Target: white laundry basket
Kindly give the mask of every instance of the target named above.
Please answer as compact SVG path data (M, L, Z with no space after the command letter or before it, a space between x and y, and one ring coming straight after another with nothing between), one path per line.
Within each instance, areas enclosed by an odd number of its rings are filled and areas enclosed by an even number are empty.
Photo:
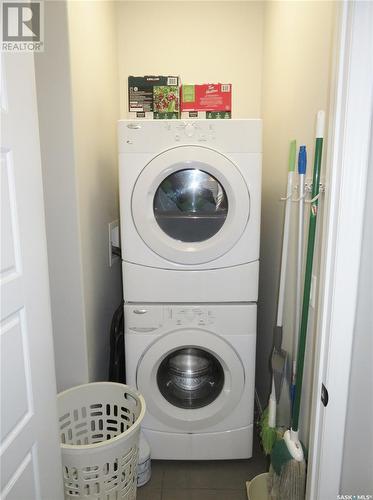
M135 390L123 384L107 382L100 382L81 385L58 394L58 405L65 500L79 499L112 500L132 500L136 499L137 468L140 425L145 413L145 402L143 397Z

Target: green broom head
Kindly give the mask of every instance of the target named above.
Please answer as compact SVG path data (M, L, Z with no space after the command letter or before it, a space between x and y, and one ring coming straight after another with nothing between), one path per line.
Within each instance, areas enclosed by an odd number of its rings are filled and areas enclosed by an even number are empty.
M293 459L292 455L290 453L284 440L282 439L277 441L275 445L273 446L271 454L271 463L273 468L275 472L278 476L281 474L281 470L284 465L288 462Z
M271 463L274 470L277 475L280 476L283 467L289 462L293 460L295 461L289 451L284 439L282 439L277 441L274 445L272 449L271 456ZM303 450L304 455L306 458L306 450L303 444L301 443Z
M272 449L278 438L278 433L276 429L277 428L269 427L268 423L268 419L269 411L267 407L262 414L260 425L261 427L261 434L260 432L262 444L265 454L267 455L271 454Z

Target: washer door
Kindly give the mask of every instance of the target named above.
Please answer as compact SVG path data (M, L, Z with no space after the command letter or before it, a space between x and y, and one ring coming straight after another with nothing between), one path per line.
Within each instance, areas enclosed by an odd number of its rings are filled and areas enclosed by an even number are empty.
M217 423L232 411L241 399L245 381L244 369L237 353L224 339L206 330L193 330L183 329L165 335L155 341L146 351L140 361L137 370L137 388L144 395L148 411L165 425L179 429L192 431Z
M195 409L202 408L213 402L220 394L224 386L224 371L221 364L215 356L203 349L195 347L186 347L172 352L163 360L158 369L157 374L157 382L158 388L165 399L173 405L180 408Z
M173 262L183 264L200 264L214 260L230 250L241 236L249 219L250 201L248 189L242 176L238 169L228 158L213 150L196 146L181 146L162 153L148 163L137 179L132 196L132 214L137 231L149 248L162 257Z

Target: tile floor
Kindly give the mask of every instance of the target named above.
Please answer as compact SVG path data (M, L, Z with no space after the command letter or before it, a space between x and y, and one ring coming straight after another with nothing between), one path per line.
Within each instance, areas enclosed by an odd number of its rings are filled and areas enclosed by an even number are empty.
M184 461L152 460L152 477L149 483L138 489L137 500L247 500L246 487L245 483L256 475L266 471L266 460L259 446L256 438L254 442L253 458L246 460L220 461Z

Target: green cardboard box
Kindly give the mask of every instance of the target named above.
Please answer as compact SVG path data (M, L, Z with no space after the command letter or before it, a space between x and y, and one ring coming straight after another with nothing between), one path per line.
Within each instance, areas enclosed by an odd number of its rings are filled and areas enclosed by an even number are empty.
M157 119L176 118L180 118L180 93L179 88L181 79L177 76L148 75L146 76L128 76L128 100L129 106L128 108L129 114L135 118L153 118Z

